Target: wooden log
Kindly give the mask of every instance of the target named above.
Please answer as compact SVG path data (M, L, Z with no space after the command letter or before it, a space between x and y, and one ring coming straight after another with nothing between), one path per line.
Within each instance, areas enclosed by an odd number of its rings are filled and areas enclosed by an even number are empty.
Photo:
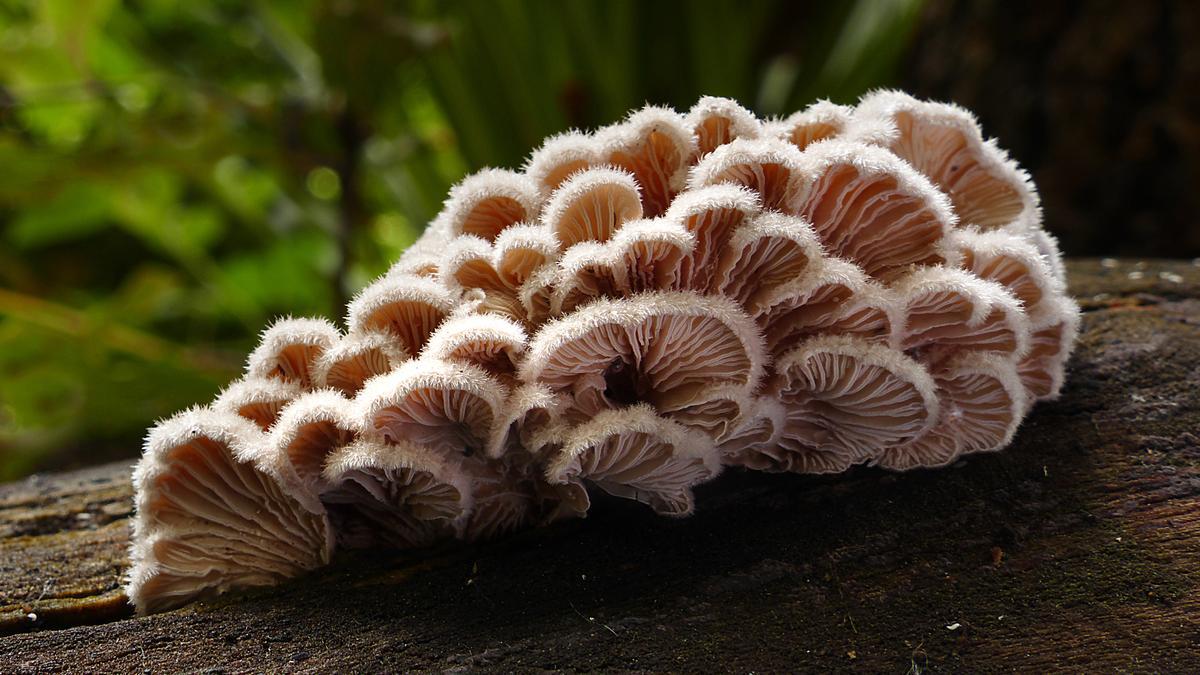
M0 488L0 635L0 672L178 670L276 670L533 669L980 671L1192 671L1200 661L1200 265L1182 262L1078 261L1070 265L1072 288L1085 308L1083 333L1062 400L1038 406L1008 451L966 459L947 469L896 474L865 468L825 478L731 472L699 491L697 515L683 521L656 517L639 505L603 500L588 518L478 546L451 546L421 553L342 555L327 569L278 588L239 594L147 618L132 618L120 590L130 509L127 463L34 478Z

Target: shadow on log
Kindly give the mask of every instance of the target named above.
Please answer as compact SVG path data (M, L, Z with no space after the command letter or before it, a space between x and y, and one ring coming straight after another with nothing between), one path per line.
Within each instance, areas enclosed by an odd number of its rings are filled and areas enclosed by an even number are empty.
M125 463L0 486L0 635L0 672L71 670L501 670L525 669L774 670L1113 670L1187 671L1200 661L1200 266L1189 264L1079 261L1070 265L1072 289L1085 309L1082 338L1061 401L1037 406L1008 451L966 459L947 469L897 474L863 468L830 478L732 472L698 491L698 512L688 520L659 519L638 505L603 499L586 520L524 533L493 544L405 554L344 555L328 569L281 587L229 597L146 618L131 618L120 591L131 497Z

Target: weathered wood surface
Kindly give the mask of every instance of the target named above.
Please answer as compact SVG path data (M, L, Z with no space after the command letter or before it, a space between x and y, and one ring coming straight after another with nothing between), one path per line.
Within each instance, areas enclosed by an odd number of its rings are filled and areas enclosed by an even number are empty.
M1085 307L1084 331L1062 400L1039 406L1008 451L964 461L949 469L896 475L864 468L833 478L731 474L700 490L698 514L687 520L658 519L636 505L606 501L587 519L485 545L410 555L344 556L326 570L280 588L239 595L148 618L131 618L120 593L130 500L125 463L0 486L0 635L0 672L59 670L255 670L512 669L787 670L1110 671L1194 672L1200 662L1200 264L1079 261L1071 264L1072 289Z

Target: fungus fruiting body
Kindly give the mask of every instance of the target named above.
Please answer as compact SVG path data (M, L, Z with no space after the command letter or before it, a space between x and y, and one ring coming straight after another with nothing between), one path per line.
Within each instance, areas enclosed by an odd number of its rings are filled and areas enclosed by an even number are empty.
M152 428L134 479L138 491L129 597L145 613L235 588L276 583L327 563L336 547L416 547L451 538L473 540L588 512L591 489L644 503L660 514L685 517L694 510L692 488L731 466L770 472L832 473L863 464L898 470L944 466L964 455L1002 449L1035 402L1057 396L1078 326L1078 308L1067 296L1056 241L1042 229L1035 186L963 109L891 92L875 92L853 107L821 102L784 120L762 121L730 99L704 98L685 115L652 106L595 133L573 132L547 140L521 171L485 170L460 182L420 241L350 303L343 328L321 319L286 319L271 326L249 358L245 377L229 386L211 405L182 413Z

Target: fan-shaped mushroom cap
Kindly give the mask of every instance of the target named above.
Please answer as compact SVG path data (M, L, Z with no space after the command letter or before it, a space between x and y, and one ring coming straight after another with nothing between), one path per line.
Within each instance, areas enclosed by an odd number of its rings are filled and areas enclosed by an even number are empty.
M786 407L788 419L780 440L780 448L789 451L787 470L817 473L839 471L871 458L885 447L898 444L925 433L937 418L938 406L935 383L923 367L900 352L859 338L843 336L826 336L811 339L779 359L776 368L780 375L780 397Z
M846 106L834 104L828 101L822 100L811 105L805 110L796 112L782 121L772 124L770 131L772 135L787 141L803 151L810 145L819 141L838 137L845 131L851 122L853 109Z
M692 253L681 262L679 288L700 291L708 291L718 258L736 229L758 213L761 209L758 193L741 186L727 183L714 185L690 190L680 195L672 204L664 218L667 222L678 223L694 235L695 243Z
M249 378L277 378L296 383L303 388L312 388L312 368L317 359L340 338L340 331L331 323L324 319L290 318L275 321L262 335L259 346L248 357L246 372Z
M896 291L905 301L905 324L900 333L900 343L906 351L918 351L931 363L956 350L993 351L1014 360L1025 354L1029 346L1030 325L1016 298L998 283L982 279L962 270L943 268L929 268L914 273L897 285Z
M574 174L557 189L548 202L543 215L543 221L565 249L584 241L607 241L625 222L642 217L643 210L637 183L630 173L609 168L593 168Z
M231 589L274 584L328 563L334 542L323 507L313 494L305 490L294 475L280 474L254 460L255 446L263 441L263 434L254 424L235 415L206 409L191 409L155 426L147 436L145 453L133 473L137 509L131 553L133 562L126 593L141 614L177 607L196 598L223 593Z
M556 391L573 391L577 399L589 389L597 389L616 405L642 400L661 406L683 406L708 387L719 383L735 384L750 392L760 380L764 359L763 348L757 328L739 308L727 299L715 296L705 297L685 292L646 293L622 300L602 300L590 303L568 316L545 325L531 341L520 375L525 382L542 381Z
M322 353L316 362L313 374L314 387L335 389L348 397L353 397L362 387L367 380L390 371L410 358L399 342L386 333L376 332L347 334Z
M548 196L572 175L600 163L600 150L597 143L590 135L575 131L571 131L547 139L542 146L533 152L525 166L525 174L538 186L544 197Z
M550 300L550 311L554 316L570 312L580 305L600 297L618 297L620 293L617 281L620 263L613 248L597 242L581 242L571 247L560 259Z
M443 285L429 278L408 276L393 276L379 279L363 289L349 304L347 323L352 333L385 332L395 337L408 354L418 354L429 336L454 309L458 297Z
M637 405L622 409L600 412L594 419L575 428L560 449L553 452L547 460L545 477L552 484L578 483L585 480L611 494L648 504L657 512L664 515L683 516L691 513L694 506L691 488L716 476L720 470L719 460L710 440L703 434L688 431L682 426L658 416L647 405Z
M561 259L551 299L551 310L555 315L569 312L588 301L602 297L620 297L644 291L671 288L679 282L681 261L694 249L695 238L679 224L660 219L629 221L608 243L583 242L572 247Z
M304 390L297 382L273 378L250 377L240 379L232 383L221 392L212 404L214 410L224 413L233 413L253 422L265 431L273 425L283 407L302 394Z
M753 316L760 314L775 302L777 291L799 278L813 266L822 264L824 257L820 242L808 223L799 218L775 212L764 212L736 230L718 259L713 288L739 303Z
M429 357L406 363L392 373L372 379L355 400L360 425L369 432L381 434L387 442L427 446L449 454L467 454L490 447L496 442L494 435L506 431L499 424L506 392L503 386L479 367L463 363L447 363Z
M879 91L863 97L855 113L862 118L876 118L895 127L886 147L913 166L948 194L962 223L989 229L1004 226L1014 222L1037 223L1038 198L1028 176L991 141L984 141L974 116L966 110L950 104L923 102L901 92Z
M473 235L491 242L505 229L517 223L534 219L540 207L540 198L536 184L523 174L502 170L488 169L469 176L453 188L442 212L439 216L440 225L452 236Z
M343 541L344 545L358 548L375 542L363 532L372 532L385 544L399 548L419 547L458 534L474 504L469 477L458 464L457 460L431 449L405 442L387 443L367 438L361 438L329 456L323 475L325 481L330 487L321 497L328 505L331 518L339 530L356 535Z
M1078 305L1072 300L1064 296L1058 296L1053 303L1054 310L1042 325L1033 327L1029 350L1019 363L1018 368L1021 380L1027 391L1029 404L1039 400L1053 399L1059 395L1065 377L1065 367L1078 333L1080 317Z
M992 354L964 351L937 368L933 376L938 387L940 411L936 424L926 433L905 443L884 449L875 461L877 465L894 470L907 470L912 468L945 466L964 454L1001 449L1010 442L1025 412L1025 393L1015 367L1011 361Z
M896 346L898 330L903 323L903 301L897 294L872 281L854 264L837 259L824 259L789 283L778 286L758 304L769 308L760 313L756 320L763 329L767 345L771 353L778 355L797 344L804 337L821 334L854 335L890 346Z
M683 189L691 159L696 151L696 141L681 115L671 109L648 106L628 116L624 122L599 131L596 135L601 160L632 174L640 188L642 209L648 218L663 214L677 193Z
M961 251L962 267L979 277L997 282L1009 290L1022 304L1032 323L1042 323L1054 311L1052 298L1064 293L1063 285L1056 279L1050 265L1033 244L1027 240L1005 231L980 232L964 230L952 233L951 242Z
M764 138L760 139L738 139L719 147L701 160L693 169L689 179L689 190L695 190L705 186L727 183L744 186L758 193L762 204L766 208L783 211L790 211L807 178L800 152L796 147L780 139Z
M617 285L621 292L626 295L652 290L670 289L678 285L682 260L693 252L696 241L694 236L680 224L659 218L655 219L634 221L626 224L607 245L611 249Z
M328 486L322 481L322 474L328 457L355 440L359 435L360 421L356 418L350 401L335 390L321 390L303 395L284 408L260 453L263 463L281 473L293 471L311 492L320 495Z
M559 253L559 242L551 231L540 225L517 225L505 230L494 242L493 265L499 276L514 288L525 282L540 268L557 260Z
M894 155L880 148L846 141L828 141L813 146L804 153L806 182L798 188L793 209L812 225L830 254L855 262L869 275L887 281L893 280L915 265L935 265L946 261L950 252L944 238L956 221L948 200L927 179Z
M685 123L696 138L697 144L698 156L703 157L717 148L737 138L758 138L762 132L762 125L755 115L730 98L704 96L690 110L685 118Z
M422 354L423 358L431 358L447 362L458 362L474 364L497 377L511 378L526 344L526 332L516 323L501 316L485 314L475 314L449 319L439 327L429 339Z

